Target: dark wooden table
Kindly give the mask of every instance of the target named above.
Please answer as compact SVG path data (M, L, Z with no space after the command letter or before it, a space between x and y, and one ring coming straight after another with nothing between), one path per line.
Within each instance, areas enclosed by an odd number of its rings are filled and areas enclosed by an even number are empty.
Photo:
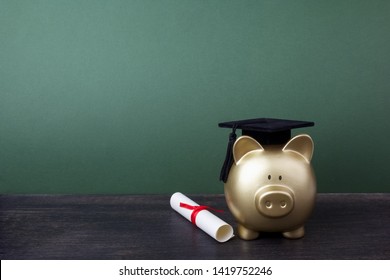
M170 208L168 195L131 196L127 195L112 196L36 195L0 195L0 259L177 259L390 259L390 194L318 194L315 211L307 223L305 238L297 240L286 240L279 234L266 234L257 240L244 241L236 237L225 243L219 243L194 226ZM217 215L229 223L235 226L234 220L227 208L223 195L187 195L196 202L225 210Z

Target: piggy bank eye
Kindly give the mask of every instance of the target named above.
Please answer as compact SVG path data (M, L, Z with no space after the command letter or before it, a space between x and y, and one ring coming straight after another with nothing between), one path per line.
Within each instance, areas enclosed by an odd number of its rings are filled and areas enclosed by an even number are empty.
M268 175L268 179L271 180L271 175Z
M280 174L279 179L280 180L282 180L282 176Z

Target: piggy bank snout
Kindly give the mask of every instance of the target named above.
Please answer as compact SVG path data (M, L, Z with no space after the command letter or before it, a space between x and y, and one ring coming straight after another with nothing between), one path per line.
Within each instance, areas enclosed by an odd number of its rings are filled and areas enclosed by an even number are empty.
M292 192L289 188L285 187L274 187L270 186L259 190L255 197L255 201L257 210L263 215L268 217L275 218L282 217L288 214L293 210L294 206L294 196Z

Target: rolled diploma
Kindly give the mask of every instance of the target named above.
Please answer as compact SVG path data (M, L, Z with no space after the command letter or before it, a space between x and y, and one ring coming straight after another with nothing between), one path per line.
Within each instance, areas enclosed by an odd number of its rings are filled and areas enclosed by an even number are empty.
M196 217L196 225L205 232L209 235L215 239L220 242L225 242L233 237L233 230L232 226L228 224L207 210L201 210ZM193 206L200 206L198 204L181 193L177 192L171 196L170 203L171 207L180 214L188 220L191 221L191 215L194 210L189 209L180 207L180 203L184 203Z

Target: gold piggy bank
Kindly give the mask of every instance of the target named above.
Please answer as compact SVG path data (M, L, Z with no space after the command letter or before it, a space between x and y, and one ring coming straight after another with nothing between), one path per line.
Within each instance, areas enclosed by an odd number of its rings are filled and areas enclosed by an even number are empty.
M310 136L302 134L291 139L284 145L262 145L250 136L241 136L234 142L233 151L234 162L230 170L228 178L224 186L225 197L229 208L238 223L238 234L241 239L249 240L257 238L260 232L281 232L284 237L294 239L304 237L304 224L311 213L314 206L316 193L316 181L314 172L310 163L313 153L313 142Z

